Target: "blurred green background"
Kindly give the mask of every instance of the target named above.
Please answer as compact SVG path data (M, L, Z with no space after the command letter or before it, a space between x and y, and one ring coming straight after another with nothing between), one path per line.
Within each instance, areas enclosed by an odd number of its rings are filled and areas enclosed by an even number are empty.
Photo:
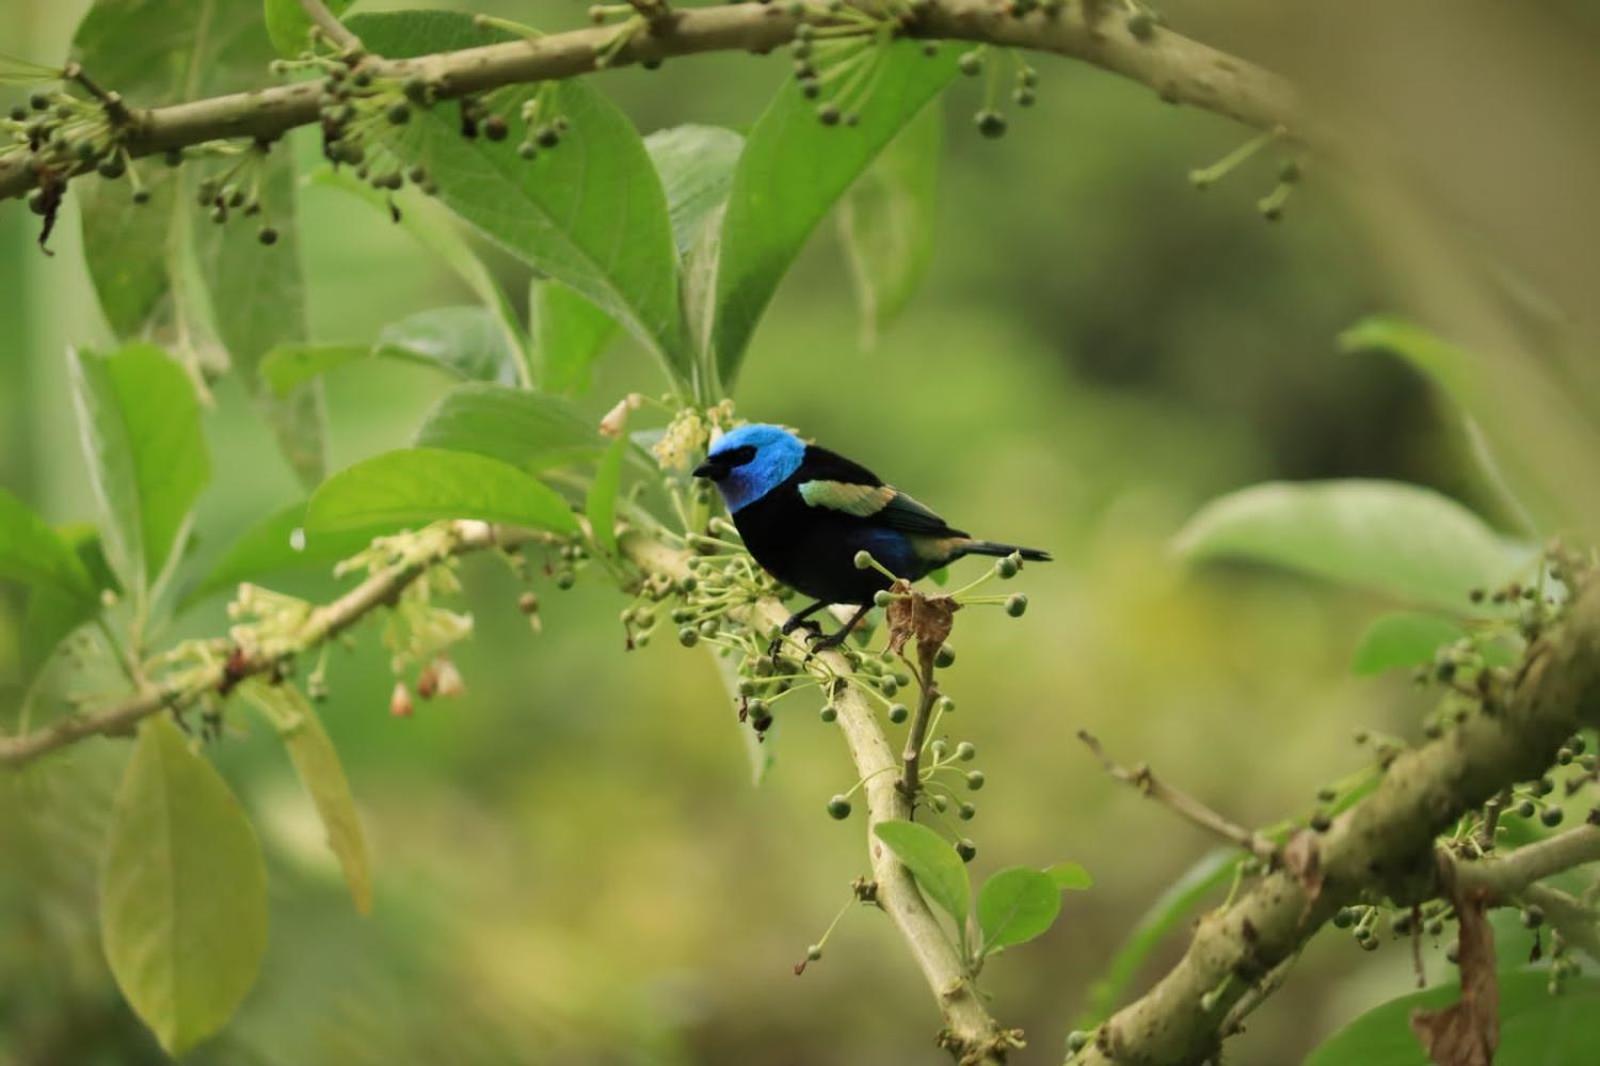
M1026 571L1026 619L973 611L957 624L952 735L976 742L989 780L974 827L979 874L1012 863L1084 862L1098 880L1043 940L998 959L983 974L997 1016L1029 1033L1018 1063L1055 1063L1092 980L1141 911L1212 842L1105 776L1073 737L1087 727L1123 760L1142 760L1242 823L1264 823L1308 809L1318 786L1362 765L1354 728L1418 735L1423 704L1401 682L1352 679L1348 659L1371 603L1303 583L1241 571L1186 573L1168 555L1168 539L1200 502L1270 477L1384 476L1426 483L1486 509L1449 419L1399 364L1337 353L1335 335L1363 314L1397 302L1345 200L1328 194L1314 167L1275 227L1255 213L1276 165L1269 155L1202 195L1184 179L1249 136L1225 120L1160 104L1151 91L1079 64L1042 57L1039 107L1012 115L1012 135L990 143L972 132L973 85L950 94L937 256L925 288L873 349L864 351L838 241L826 226L787 281L757 337L737 396L741 416L783 422L859 459L976 532L1051 548L1059 562ZM275 912L266 970L233 1026L189 1061L297 1066L374 1063L797 1064L936 1063L934 1005L885 918L864 909L846 916L820 964L791 973L866 869L861 819L836 824L822 806L853 782L841 740L805 705L779 716L768 780L753 789L741 737L709 657L668 644L624 654L619 595L592 572L570 593L543 590L545 634L534 638L491 561L465 568L478 635L458 656L469 692L397 721L386 712L390 678L374 632L334 659L325 721L347 764L375 853L378 903L370 920L355 915L277 739L239 716L211 754L255 815L268 855ZM160 1053L119 1000L95 943L95 880L106 807L129 745L98 739L0 782L0 1064L26 1066L160 1062ZM108 341L84 271L71 197L48 259L36 251L34 218L14 202L0 208L0 482L59 523L93 515L65 380L65 348ZM414 309L471 301L457 281L377 213L334 189L310 186L299 197L315 339L362 341ZM1368 956L1331 935L1314 943L1286 990L1255 1016L1228 1056L1236 1064L1290 1063L1357 1011L1410 987L1403 945ZM747 126L784 73L783 61L719 55L596 79L647 131L683 122ZM207 415L216 473L201 510L195 571L251 523L299 495L268 434L230 380ZM446 380L416 367L372 362L328 377L333 469L402 443ZM0 51L55 60L87 3L0 0ZM583 402L596 417L628 390L661 388L645 355L618 343ZM501 2L473 6L547 27L578 25L580 5ZM16 675L21 599L0 591L0 681ZM182 618L182 633L215 632L225 623L220 600ZM297 594L329 596L332 578L284 581ZM1180 935L1152 959L1145 982L1182 949ZM517 264L497 257L511 292L527 291Z

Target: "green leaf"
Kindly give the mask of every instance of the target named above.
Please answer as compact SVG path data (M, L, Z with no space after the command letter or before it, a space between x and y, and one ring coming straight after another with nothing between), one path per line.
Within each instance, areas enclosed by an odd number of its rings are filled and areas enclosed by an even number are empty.
M606 446L593 424L583 418L571 404L561 398L488 384L468 383L450 390L426 415L414 438L415 445L490 456L531 472L598 459Z
M373 354L369 346L349 344L291 344L277 346L262 359L259 370L263 382L279 397L287 396L298 387L344 365L368 358Z
M180 605L186 607L220 590L233 588L244 581L259 581L267 577L305 568L330 568L336 563L354 555L368 545L373 538L391 530L389 525L330 532L308 532L305 527L307 501L288 506L270 515L246 531L231 545L208 573L181 596Z
M1083 891L1092 887L1094 882L1092 877L1085 867L1076 862L1061 862L1048 867L1044 872L1048 875L1059 890Z
M1592 1061L1600 1041L1600 980L1586 977L1568 980L1560 996L1548 993L1548 971L1526 970L1499 974L1500 1044L1494 1058L1495 1066L1552 1066ZM1402 996L1367 1011L1324 1042L1305 1061L1305 1066L1428 1066L1429 1060L1411 1030L1409 1021L1412 1011L1444 1008L1460 999L1460 986L1454 983Z
M669 211L674 240L680 256L686 255L695 244L707 222L727 201L744 143L742 135L724 128L700 125L684 125L658 130L645 138L645 146L660 177Z
M362 200L391 220L390 201L400 213L399 225L436 259L449 268L466 284L495 318L507 347L515 353L525 382L533 381L531 360L518 316L510 301L490 270L462 235L460 226L450 212L429 198L408 187L398 193L387 193L375 189L346 172L323 166L311 175L311 184L339 189Z
M1180 927L1206 896L1231 878L1242 855L1237 849L1222 847L1209 851L1166 888L1145 912L1089 991L1085 1009L1079 1020L1078 1028L1092 1028L1108 1017L1120 1002L1147 959L1169 934Z
M839 224L862 317L864 339L869 345L904 307L924 277L932 257L937 221L937 184L943 136L943 110L935 103L924 108L895 138L840 202Z
M145 719L112 812L107 853L102 875L100 917L103 942L112 973L125 998L170 1054L180 1056L220 1029L233 1014L254 982L267 942L266 872L255 833L223 779L207 761L191 752L184 737L166 714Z
M81 626L98 615L101 609L99 596L78 591L67 591L53 585L38 584L34 586L28 600L22 636L24 676L32 677L46 664L58 646ZM77 523L58 528L55 532L73 553L88 576L91 589L120 590L104 556L98 531L92 525Z
M151 202L134 207L129 182L92 179L75 190L81 199L85 257L107 318L118 338L172 337L185 343L182 353L195 370L205 357L192 349L214 334L240 371L294 471L308 485L320 480L323 468L323 417L319 386L313 385L283 399L260 390L256 372L260 358L276 344L304 340L305 308L296 229L294 162L288 149L279 145L254 165L251 180L280 239L271 249L258 243L256 221L237 216L226 225L201 224L193 198L193 168L173 169L157 164L139 168ZM261 27L261 9L242 0L208 0L199 8L190 0L98 0L77 29L73 55L104 84L115 87L133 106L150 107L257 88L273 52Z
M463 379L514 384L517 380L516 354L509 345L493 313L482 307L464 306L433 309L416 313L386 327L380 333L374 348L376 355L412 360L436 367Z
M310 796L326 831L328 846L337 859L356 908L363 915L370 914L372 906L372 879L364 833L342 762L318 715L299 689L291 684L269 684L256 679L242 687L243 694L269 719L283 741L297 773Z
M814 104L804 98L796 81L788 79L750 134L734 180L722 226L721 250L715 289L717 310L713 341L723 388L733 383L754 329L784 274L819 221L881 151L956 74L955 50L943 49L934 58L923 57L919 43L905 40L885 49L872 76L872 95L861 107L858 125L829 128L819 124Z
M1417 604L1461 610L1467 606L1469 589L1501 586L1524 564L1527 553L1508 544L1465 507L1429 489L1395 482L1347 480L1304 483L1267 483L1232 493L1206 505L1176 538L1175 549L1191 561L1235 559L1268 564L1367 589Z
M1379 674L1398 667L1411 667L1434 662L1436 649L1466 636L1466 630L1454 620L1435 614L1416 612L1393 612L1381 616L1374 620L1363 635L1353 657L1352 670L1356 675L1369 676Z
M96 602L96 591L84 566L71 547L34 512L9 492L0 487L0 578L22 582L36 588L43 587L76 600Z
M562 283L551 279L535 279L530 288L530 325L541 368L541 383L548 392L577 393L586 390L591 382L594 364L615 336L618 328L614 320L586 298Z
M454 106L441 105L413 116L402 132L385 133L389 147L408 164L423 164L439 190L439 200L484 234L547 275L566 283L619 321L661 356L671 377L684 382L692 370L679 305L678 268L664 193L638 133L624 114L583 82L572 80L501 91L494 107L511 125L511 135L501 142L463 138ZM372 50L395 59L508 39L507 34L474 26L471 15L431 11L353 16L349 24ZM548 114L564 116L571 127L556 149L541 149L532 162L519 157L518 144L529 133L521 119L522 104L539 95Z
M556 492L510 464L480 455L424 448L387 452L333 475L313 496L308 507L306 525L311 532L334 532L376 527L412 528L447 519L477 519L569 534L579 533L579 526L565 500Z
M264 0L264 18L267 31L273 45L281 57L292 58L309 47L312 23L299 0ZM330 14L337 18L352 5L354 0L323 0Z
M193 505L211 472L195 391L186 371L158 348L136 343L106 357L82 350L71 353L72 376L81 434L90 470L90 480L100 503L109 556L123 584L130 588L143 588L161 574L187 526Z
M622 465L629 443L627 435L620 435L607 449L600 463L587 495L586 510L595 542L606 554L617 555L616 516L616 504L621 481Z
M925 894L955 920L958 930L963 930L969 909L970 885L965 864L950 843L933 830L920 824L902 820L892 820L878 823L874 832L913 875Z
M1043 934L1053 924L1061 909L1061 889L1049 874L1029 867L1015 866L997 872L986 881L979 893L976 905L977 921L982 934L981 953L985 955L1031 940Z

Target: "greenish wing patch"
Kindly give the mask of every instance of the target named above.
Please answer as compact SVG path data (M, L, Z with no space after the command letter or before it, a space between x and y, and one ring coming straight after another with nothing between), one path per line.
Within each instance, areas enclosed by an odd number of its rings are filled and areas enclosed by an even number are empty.
M873 486L826 480L812 480L800 484L798 488L802 498L808 506L826 508L860 517L869 517L878 513L893 501L896 495L894 490L887 486Z

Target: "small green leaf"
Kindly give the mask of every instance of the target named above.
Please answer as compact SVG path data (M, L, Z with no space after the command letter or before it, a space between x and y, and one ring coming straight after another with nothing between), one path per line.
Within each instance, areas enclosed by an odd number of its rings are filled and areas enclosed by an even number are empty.
M815 103L805 99L794 79L788 80L750 133L734 179L722 225L720 257L715 286L717 309L713 340L718 372L725 390L734 381L753 332L783 276L818 223L887 144L949 83L956 73L955 50L945 49L933 58L923 57L919 43L905 40L884 50L871 77L872 90L854 126L824 127L818 120Z
M582 417L570 402L557 397L494 385L470 382L450 390L426 415L414 438L415 445L490 456L531 472L598 459L606 446L593 424Z
M116 982L131 1006L168 1052L177 1058L220 1029L229 1020L255 981L267 939L266 871L256 836L237 801L211 764L191 751L183 735L165 713L145 719L113 809L101 888L100 920L105 951Z
M612 318L586 298L569 287L552 279L535 279L530 286L530 324L541 369L540 379L546 391L564 393L581 393L591 385L594 365L617 333L618 327Z
M1363 635L1353 657L1352 670L1356 675L1371 676L1399 667L1411 667L1433 662L1437 648L1466 636L1466 631L1457 621L1435 614L1416 612L1393 612L1381 616L1374 620Z
M107 357L75 350L70 357L82 439L90 469L90 480L100 504L109 558L124 585L142 589L162 572L186 528L194 502L210 475L209 457L200 422L199 405L187 373L161 350L147 344L133 344Z
M71 547L35 513L13 495L0 487L0 578L22 582L35 587L45 587L73 599L94 602L97 595L86 569Z
M1431 490L1397 482L1345 480L1307 483L1268 483L1241 490L1207 504L1175 539L1176 550L1189 560L1235 559L1268 564L1367 589L1418 604L1465 611L1470 589L1502 586L1526 562L1528 552L1505 541L1465 507Z
M622 463L629 445L627 435L621 435L607 448L597 470L587 496L586 510L595 542L606 554L617 554L616 517L616 503L621 481Z
M955 920L958 930L964 929L970 903L970 884L965 864L950 843L934 831L920 824L902 820L889 820L875 826L876 835L914 876L925 894Z
M294 58L310 46L310 33L312 23L299 0L264 0L264 19L268 35L279 55L286 58ZM353 0L323 0L329 12L337 18L352 5Z
M625 115L591 87L577 79L500 91L492 106L512 127L504 141L462 138L455 106L440 106L414 115L402 132L379 131L388 147L407 165L423 164L437 188L439 202L542 273L571 286L621 323L661 356L667 372L678 382L688 381L691 369L678 294L678 266L664 193L639 135ZM401 58L511 39L504 32L476 27L470 15L454 12L414 11L355 15L348 23L374 53ZM521 119L521 106L537 93L548 111L565 117L570 127L556 148L540 149L532 161L519 157L518 144L531 134Z
M31 678L46 664L57 647L78 628L98 615L101 609L99 596L66 591L54 586L41 584L35 586L29 596L22 635L24 675ZM86 572L92 589L121 591L108 567L97 530L91 525L79 523L58 528L55 532L74 554Z
M373 527L414 528L439 520L476 519L576 535L580 528L565 500L553 490L517 468L499 460L469 453L420 448L387 452L333 475L313 496L308 507L306 528L314 533L344 531Z
M1207 852L1164 890L1144 913L1090 990L1085 1010L1078 1020L1078 1028L1092 1028L1108 1017L1121 1000L1147 959L1171 932L1178 928L1207 895L1226 882L1232 875L1243 854L1237 849L1222 847Z
M943 136L943 111L936 102L924 108L884 150L841 201L838 218L861 314L864 339L870 344L907 303L925 275L932 256L937 220L937 184Z
M342 366L371 357L372 351L368 346L348 344L290 344L277 346L264 356L259 367L259 373L264 383L279 397L286 397L297 387Z
M345 771L335 748L313 707L293 684L270 684L255 678L242 687L243 694L268 718L284 743L297 772L311 798L326 831L328 845L338 861L358 913L370 915L372 904L372 879L364 834Z
M206 575L183 593L179 605L186 607L223 589L232 589L242 582L255 581L294 570L319 567L326 569L362 550L373 538L391 530L391 526L376 526L345 531L307 532L306 525L307 502L298 502L275 512L247 530L231 545Z
M373 351L380 356L407 359L436 367L463 379L512 385L517 381L516 354L507 343L504 333L492 312L483 307L464 306L439 308L419 312L386 327L379 334Z
M982 934L981 954L987 955L1006 947L1023 943L1042 935L1053 924L1061 909L1061 889L1051 875L1029 867L1015 866L997 872L986 881L979 893L976 905L978 924Z
M1600 981L1593 978L1568 979L1560 995L1550 995L1548 971L1526 970L1499 973L1499 1046L1494 1057L1495 1066L1552 1066L1593 1061L1596 1047L1600 1045ZM1305 1061L1305 1066L1428 1066L1429 1062L1408 1022L1414 1010L1440 1009L1460 1000L1460 986L1453 983L1398 997L1367 1011L1320 1045Z
M1081 864L1073 862L1061 862L1048 867L1044 872L1048 875L1059 890L1081 891L1090 889L1094 883L1091 875Z

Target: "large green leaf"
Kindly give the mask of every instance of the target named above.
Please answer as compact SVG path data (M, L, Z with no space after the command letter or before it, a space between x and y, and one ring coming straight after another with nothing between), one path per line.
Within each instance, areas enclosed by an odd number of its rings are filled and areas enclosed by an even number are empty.
M964 930L970 903L970 884L965 864L950 843L933 830L920 824L902 820L891 820L877 824L875 833L905 867L909 869L927 897L952 917L958 930Z
M885 149L841 201L838 218L861 314L864 339L870 343L905 306L925 275L932 256L937 220L937 185L943 134L943 110L935 103L923 109Z
M312 23L300 0L264 0L264 20L267 32L275 48L281 56L292 58L307 48L310 43L309 35ZM335 17L342 15L352 4L354 0L324 0L326 8Z
M575 80L507 91L494 97L495 109L511 124L511 135L501 142L463 138L454 105L437 105L386 136L391 148L409 164L423 164L438 187L438 199L468 222L543 273L568 284L618 320L663 357L669 371L679 381L689 378L690 362L678 299L678 272L665 196L639 135L624 114L587 85ZM348 22L372 50L393 58L508 39L499 31L478 28L467 14L429 11L359 15ZM533 161L521 159L517 146L524 136L521 105L539 91L571 127L556 149L541 149Z
M329 847L338 861L357 911L369 915L372 904L372 879L364 833L342 763L318 715L302 693L293 684L273 684L255 678L242 687L243 694L261 710L279 734L323 824Z
M976 915L982 935L981 953L986 954L1033 939L1047 931L1061 910L1061 889L1048 873L1029 867L1016 866L1001 870L990 877L981 888L976 903Z
M1399 667L1412 667L1433 662L1437 648L1466 636L1466 630L1455 620L1440 615L1421 612L1391 612L1376 618L1363 635L1353 657L1352 672L1365 676L1375 675Z
M198 494L209 478L210 465L194 389L187 372L162 351L150 345L134 344L106 357L82 350L71 353L73 385L90 476L101 509L108 555L124 585L142 589L162 572L178 543Z
M139 163L139 174L152 199L144 206L132 206L129 182L86 181L80 189L86 261L108 319L121 340L154 335L184 340L213 331L245 378L292 468L308 485L320 480L323 468L323 436L320 388L314 384L285 398L258 389L256 370L261 357L276 344L304 339L304 297L296 228L294 164L288 149L279 145L251 166L250 183L259 189L266 217L280 236L270 249L258 243L256 221L237 217L223 226L202 222L193 198L197 164L176 171L157 163ZM252 0L146 0L98 0L78 28L73 51L87 69L138 106L154 106L255 88L273 53L262 27L262 8Z
M67 543L34 512L9 492L0 487L0 578L22 582L35 587L45 587L69 597L92 602L96 599L95 589L83 564Z
M206 760L191 752L183 735L165 713L145 719L114 806L101 885L101 927L105 951L114 977L127 1000L169 1053L177 1057L220 1029L230 1018L254 982L266 946L267 909L265 868L254 831L227 785Z
M557 493L509 463L481 455L425 448L387 452L335 474L313 495L307 511L306 526L312 533L346 531L371 527L413 528L444 519L476 519L575 535L580 528L567 503Z
M392 530L393 526L379 526L347 530L310 532L306 528L307 502L299 502L275 512L247 530L233 543L205 576L184 592L180 603L186 606L223 589L231 589L244 581L254 581L291 571L310 568L329 569L336 563L359 552L376 536Z
M727 201L744 143L743 137L733 130L705 125L684 125L656 131L645 138L645 146L662 182L671 221L674 241L680 255L686 255L696 242L704 225Z
M818 121L815 104L805 99L795 81L788 80L750 134L735 177L724 217L715 291L717 310L713 341L723 387L731 386L757 323L783 275L819 221L881 151L956 74L955 53L950 48L925 58L918 42L906 41L887 47L873 76L871 97L861 105L858 125L827 128Z
M616 517L617 499L620 488L623 460L630 443L626 435L619 435L606 450L587 493L586 512L594 541L607 554L615 555L617 551Z
M1500 1046L1494 1058L1495 1066L1565 1066L1594 1061L1600 1042L1600 980L1585 978L1569 980L1560 996L1549 994L1547 971L1519 971L1499 974ZM1430 1066L1428 1060L1408 1022L1414 1010L1441 1009L1459 1000L1460 986L1453 984L1401 996L1366 1012L1319 1046L1305 1061L1306 1066Z
M530 327L541 370L540 381L547 392L581 393L590 385L594 364L617 333L616 323L609 315L573 289L553 279L535 278L530 287Z
M1192 561L1228 558L1268 564L1379 592L1412 603L1463 610L1471 589L1498 586L1511 578L1526 561L1526 552L1508 544L1465 507L1431 490L1395 482L1349 480L1305 483L1268 483L1238 491L1207 504L1187 525L1175 540L1178 551Z
M415 445L491 456L531 472L597 459L607 445L592 423L584 419L570 403L561 398L488 384L467 383L448 391L425 417L415 436Z
M373 347L376 355L422 362L468 380L514 384L518 378L517 355L508 344L494 314L486 308L473 306L439 308L418 312L385 327L380 333Z

